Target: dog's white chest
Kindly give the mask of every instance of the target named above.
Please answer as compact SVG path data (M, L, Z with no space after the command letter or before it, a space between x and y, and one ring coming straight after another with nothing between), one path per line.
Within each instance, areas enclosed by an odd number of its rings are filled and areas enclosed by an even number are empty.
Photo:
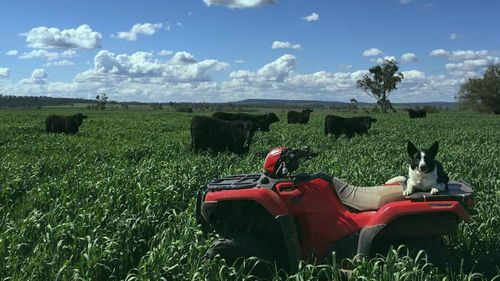
M422 173L414 170L409 167L409 175L408 184L413 184L414 187L420 190L424 191L428 191L432 188L436 186L437 182L437 169L435 168L432 172L428 173Z

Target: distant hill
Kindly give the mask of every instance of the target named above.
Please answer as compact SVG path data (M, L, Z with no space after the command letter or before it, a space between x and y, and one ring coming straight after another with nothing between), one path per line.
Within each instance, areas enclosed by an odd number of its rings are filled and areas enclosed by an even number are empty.
M317 108L344 107L350 104L348 102L332 101L304 100L269 99L247 99L234 102L212 103L202 103L180 102L173 103L177 105L192 106L208 105L219 106L236 106L249 107L253 106L264 107L308 107ZM96 104L95 100L76 98L58 98L43 96L24 96L0 95L0 107L28 107L51 106L63 106L77 104ZM425 106L446 107L456 107L456 102L425 102L421 103L393 103L393 107L421 107ZM128 105L166 105L170 103L128 101L124 102L108 101L108 105L115 105L119 104ZM358 107L373 107L376 103L369 103L359 102Z
M273 99L247 99L231 103L235 105L248 106L253 106L288 107L303 107L307 106L314 107L322 107L341 106L345 106L349 104L348 102L332 101L305 100L295 100ZM425 106L446 107L455 107L457 103L453 102L424 102L420 103L393 103L393 106L398 107L421 107ZM376 103L370 103L358 102L358 106L374 106Z

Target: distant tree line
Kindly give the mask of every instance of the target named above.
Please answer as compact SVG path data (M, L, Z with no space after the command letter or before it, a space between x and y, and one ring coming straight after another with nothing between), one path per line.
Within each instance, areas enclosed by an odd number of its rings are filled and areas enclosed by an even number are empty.
M75 98L57 98L42 96L24 96L4 95L0 95L0 107L31 107L50 106L54 106L71 105L77 103L94 103L94 101L85 99Z

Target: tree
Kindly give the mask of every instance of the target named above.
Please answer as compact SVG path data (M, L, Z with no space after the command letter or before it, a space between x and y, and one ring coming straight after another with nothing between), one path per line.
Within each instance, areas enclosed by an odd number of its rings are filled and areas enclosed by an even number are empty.
M404 77L402 73L398 72L399 68L396 61L392 60L385 60L381 65L377 65L369 69L369 73L365 74L362 79L357 81L357 86L363 90L370 95L377 99L377 104L379 104L383 113L387 113L388 102L388 98L391 92L397 89L397 84L401 82Z
M485 72L482 78L471 78L464 84L461 87L458 94L458 101L460 108L468 109L468 108L480 111L500 111L500 64L495 65L490 65Z
M98 104L97 103L96 109L97 109L101 108L99 109L103 110L105 109L108 98L106 94L104 92L102 95L98 95L96 96L96 100Z

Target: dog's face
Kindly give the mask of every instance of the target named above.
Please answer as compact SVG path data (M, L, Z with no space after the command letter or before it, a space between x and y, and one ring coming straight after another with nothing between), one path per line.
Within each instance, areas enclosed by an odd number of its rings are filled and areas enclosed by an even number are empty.
M437 154L439 146L438 147L438 142L434 142L432 146L428 149L424 149L420 150L409 140L407 144L407 149L410 160L410 165L412 169L420 172L425 173L433 171L436 165L435 158Z

